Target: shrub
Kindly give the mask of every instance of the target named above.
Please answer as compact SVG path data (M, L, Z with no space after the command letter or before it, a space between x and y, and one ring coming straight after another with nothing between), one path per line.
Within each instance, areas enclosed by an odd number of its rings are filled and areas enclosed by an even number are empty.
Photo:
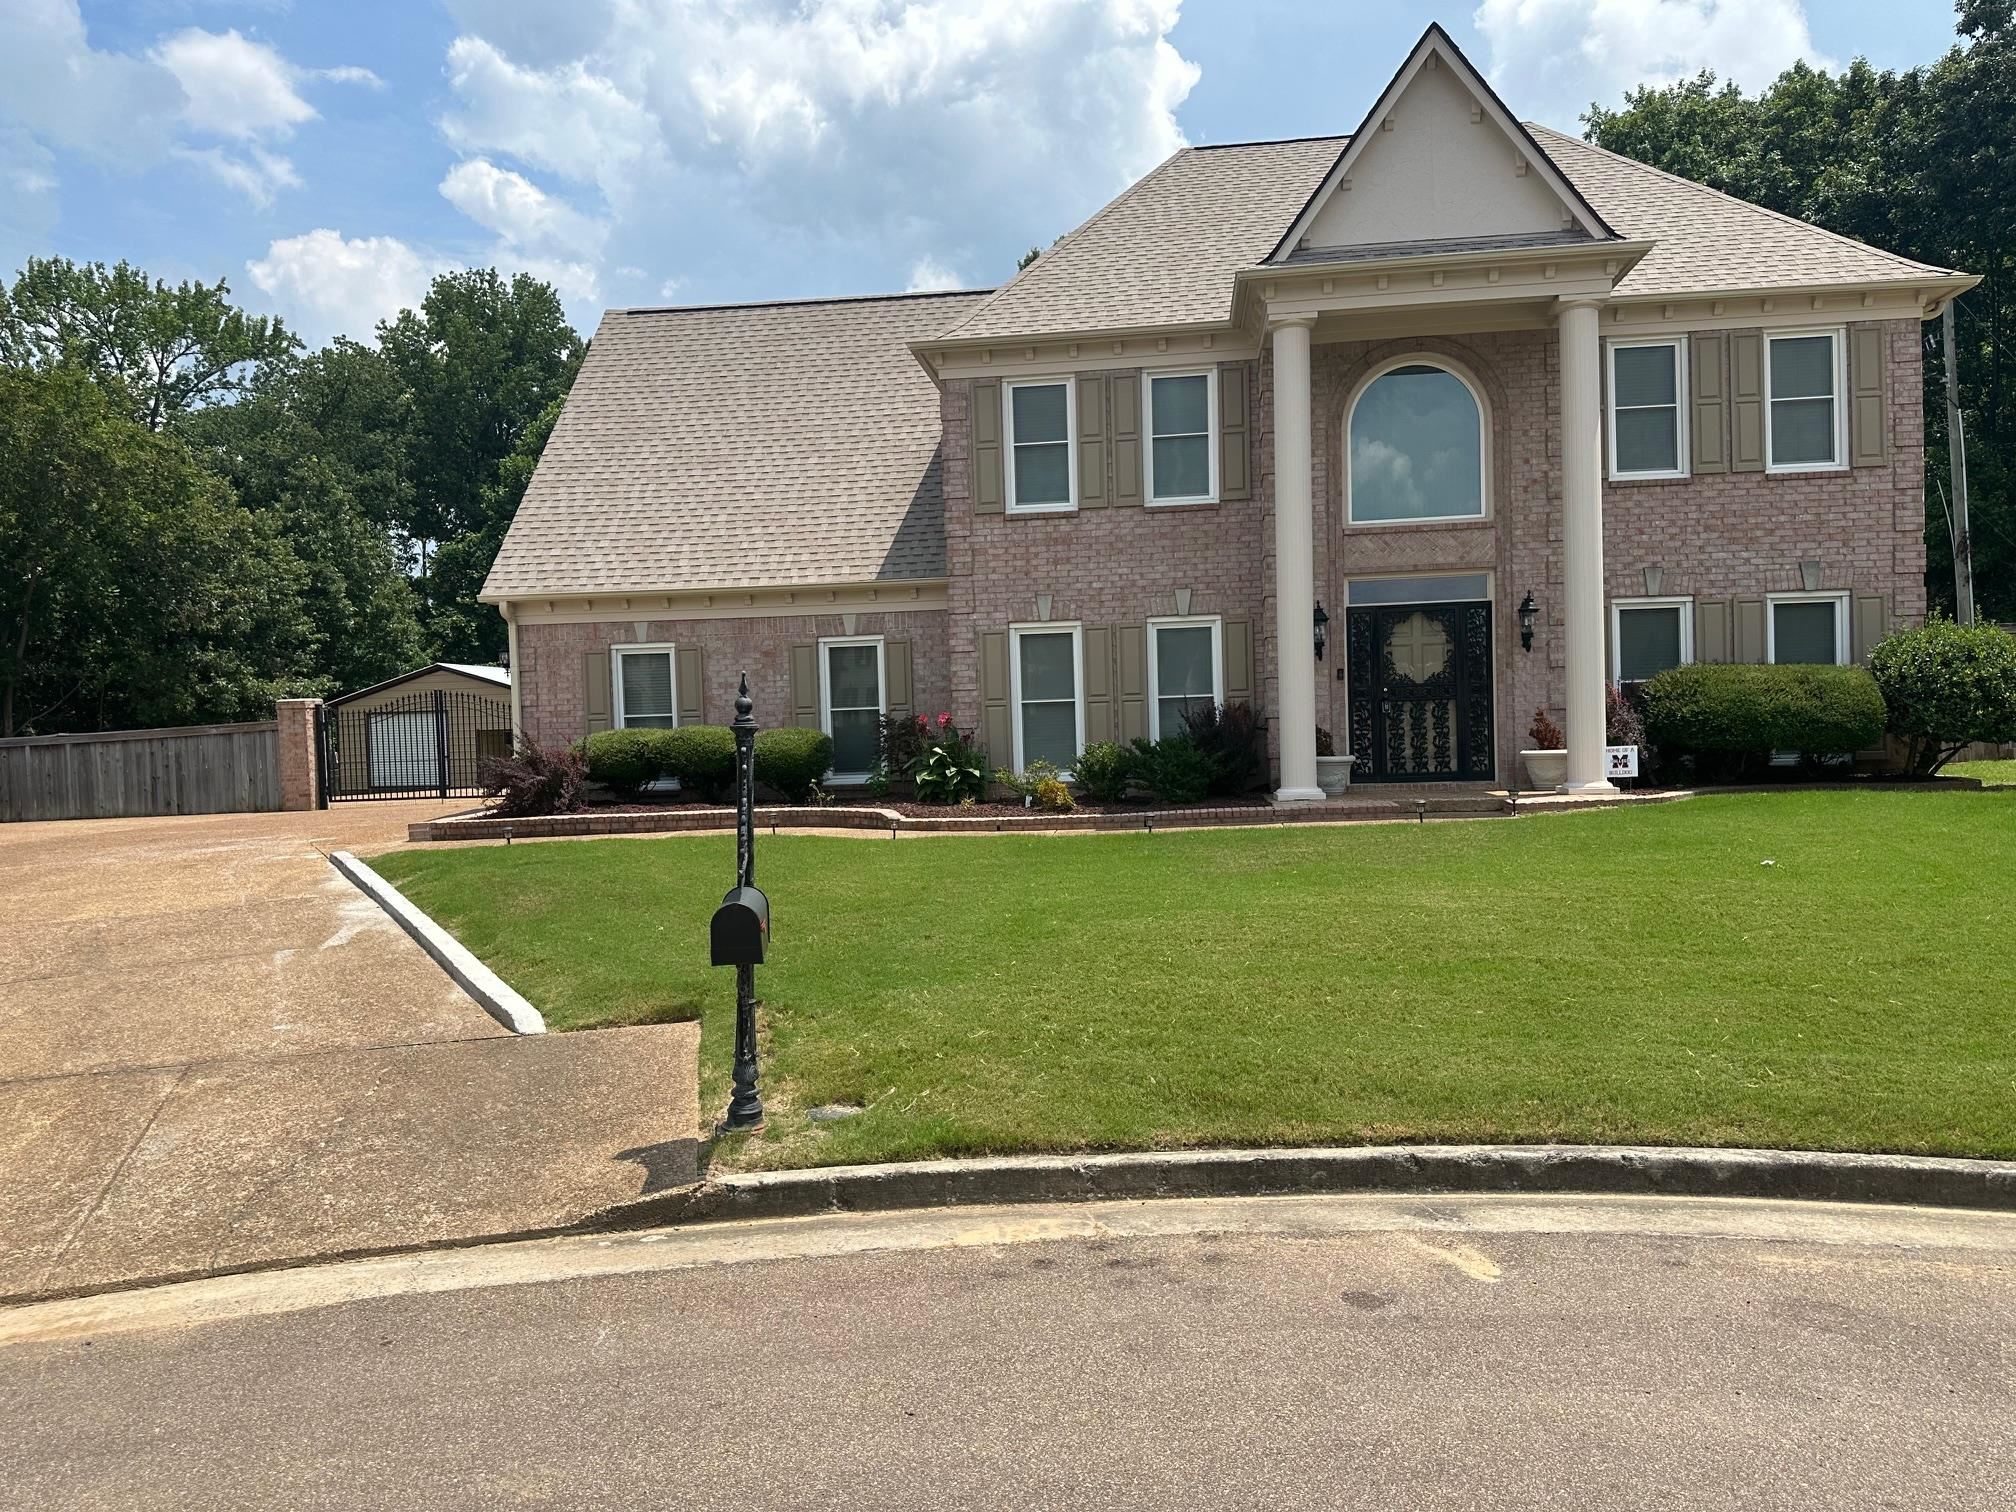
M918 800L945 804L977 802L986 792L986 770L981 749L974 744L970 732L960 730L946 717L929 735L924 750L908 767Z
M1241 702L1206 706L1183 714L1184 732L1211 763L1210 793L1222 796L1243 795L1266 783L1265 723L1249 704Z
M1052 762L1039 758L1019 773L1007 768L997 768L993 775L995 782L1023 800L1033 803L1038 786L1046 781L1053 781L1059 778L1059 770Z
M890 779L904 776L922 757L933 739L934 722L926 716L883 715L878 732L877 769ZM941 715L944 728L951 728L950 714Z
M1334 738L1329 728L1319 726L1316 731L1316 754L1320 757L1333 757L1337 754L1335 750Z
M1920 628L1896 632L1874 647L1870 666L1888 711L1888 729L1908 742L1908 770L1915 775L1932 775L1969 743L2016 741L2016 636L1991 625L1964 626L1936 617Z
M1068 787L1059 776L1048 776L1040 779L1036 782L1031 796L1037 808L1050 811L1069 811L1075 808L1075 801Z
M1209 794L1215 770L1210 758L1193 740L1183 735L1173 735L1151 742L1139 738L1133 743L1137 761L1136 778L1161 800L1174 804L1188 804L1200 801Z
M492 812L499 817L530 817L580 812L585 806L583 790L587 778L584 757L579 751L566 747L543 748L522 744L511 757L488 757L478 764L478 782L484 794L495 799Z
M823 731L799 726L759 731L755 738L754 765L756 780L794 803L808 802L813 788L830 768L832 760L832 740Z
M591 781L605 786L620 798L630 799L666 772L666 740L674 731L649 728L628 728L602 731L588 736L582 744L587 776Z
M709 802L723 802L733 797L736 753L733 732L724 725L689 725L657 733L665 737L660 744L665 774L677 778L683 789Z
M1566 738L1559 726L1554 722L1545 708L1541 707L1535 710L1528 732L1528 739L1533 742L1531 749L1540 750L1560 750L1565 748Z
M1606 742L1612 746L1644 745L1646 741L1644 721L1640 713L1616 683L1606 684Z
M1671 668L1647 682L1644 689L1646 733L1652 743L1668 754L1710 755L1709 767L1739 770L1774 751L1791 750L1810 755L1832 755L1863 750L1880 740L1884 723L1884 701L1866 668L1819 665L1696 665Z
M1097 803L1117 803L1123 799L1137 766L1136 753L1129 747L1110 740L1088 745L1074 764L1074 778L1087 797Z

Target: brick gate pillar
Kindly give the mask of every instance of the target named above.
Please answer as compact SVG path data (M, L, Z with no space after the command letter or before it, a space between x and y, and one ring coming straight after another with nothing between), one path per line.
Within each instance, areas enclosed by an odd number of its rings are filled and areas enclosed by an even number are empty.
M321 790L315 729L316 715L322 704L320 698L280 699L276 704L278 735L277 747L280 808L284 811L312 810L320 806Z

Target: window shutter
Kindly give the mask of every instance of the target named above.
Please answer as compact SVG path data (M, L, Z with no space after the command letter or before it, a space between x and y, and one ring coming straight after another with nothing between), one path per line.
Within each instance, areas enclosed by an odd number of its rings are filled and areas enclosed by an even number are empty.
M1692 409L1691 420L1691 471L1696 474L1717 474L1729 471L1729 412L1725 355L1726 338L1720 333L1696 333L1689 337L1689 350Z
M1250 620L1228 620L1222 625L1224 666L1224 703L1255 704L1253 643Z
M884 702L888 716L909 718L915 714L912 670L912 643L908 640L887 640L884 646L884 659L887 685L884 691Z
M1146 627L1129 625L1117 628L1117 679L1118 739L1124 743L1148 736L1147 704Z
M1143 466L1141 400L1142 384L1138 374L1114 375L1110 388L1111 396L1110 437L1114 461L1113 504L1121 506L1139 506L1143 504Z
M1734 606L1734 661L1741 663L1762 663L1766 661L1768 650L1765 626L1766 604L1763 600L1736 600Z
M583 659L583 692L584 734L589 735L612 728L611 653L604 651L586 653Z
M1734 332L1729 336L1731 359L1731 469L1738 472L1760 472L1765 468L1763 360L1763 334L1755 330Z
M1114 729L1112 691L1113 674L1112 631L1109 627L1087 627L1082 630L1083 652L1082 677L1086 744L1110 740Z
M1858 663L1866 664L1872 650L1888 633L1887 601L1883 595L1856 595L1852 601L1851 624L1851 644L1853 659Z
M695 646L680 646L675 649L675 671L677 687L677 724L682 725L703 723L704 689L704 657L702 648Z
M975 513L1005 513L1003 471L1002 410L1001 386L998 380L977 380L972 383L970 408L972 505Z
M1014 763L1010 699L1009 658L1009 637L1006 631L994 631L981 634L981 739L990 767L1011 767Z
M1075 383L1075 401L1078 450L1077 503L1080 508L1104 508L1108 502L1106 453L1107 443L1109 377L1095 374L1080 376Z
M1884 327L1879 324L1860 324L1849 327L1850 450L1853 467L1881 466L1888 461L1886 438L1887 402L1887 346Z
M1223 365L1218 371L1220 433L1219 437L1220 499L1227 501L1241 501L1251 498L1248 405L1248 369L1243 363Z
M790 651L791 724L798 727L815 728L819 726L819 699L818 648L816 644L792 644Z
M1730 659L1730 603L1722 600L1697 600L1695 606L1694 659L1703 663L1727 663Z

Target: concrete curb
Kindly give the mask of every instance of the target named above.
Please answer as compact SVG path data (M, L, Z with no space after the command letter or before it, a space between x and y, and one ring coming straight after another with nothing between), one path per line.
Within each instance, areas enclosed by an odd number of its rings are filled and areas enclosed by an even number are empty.
M495 1020L516 1034L544 1034L544 1018L520 995L381 876L349 851L334 851L328 857L338 871L381 906L422 949Z
M1522 1193L1719 1197L1915 1205L2016 1212L2016 1161L1767 1150L1674 1147L1417 1145L1409 1146L1155 1152L931 1161L737 1174L623 1205L599 1216L611 1228L938 1206L1186 1197L1402 1193Z

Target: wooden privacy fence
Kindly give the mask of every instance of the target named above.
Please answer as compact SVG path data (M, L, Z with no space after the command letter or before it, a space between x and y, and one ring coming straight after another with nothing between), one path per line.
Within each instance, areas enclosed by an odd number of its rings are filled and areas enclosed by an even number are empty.
M0 821L69 819L278 810L281 806L278 722L266 722L0 739Z

